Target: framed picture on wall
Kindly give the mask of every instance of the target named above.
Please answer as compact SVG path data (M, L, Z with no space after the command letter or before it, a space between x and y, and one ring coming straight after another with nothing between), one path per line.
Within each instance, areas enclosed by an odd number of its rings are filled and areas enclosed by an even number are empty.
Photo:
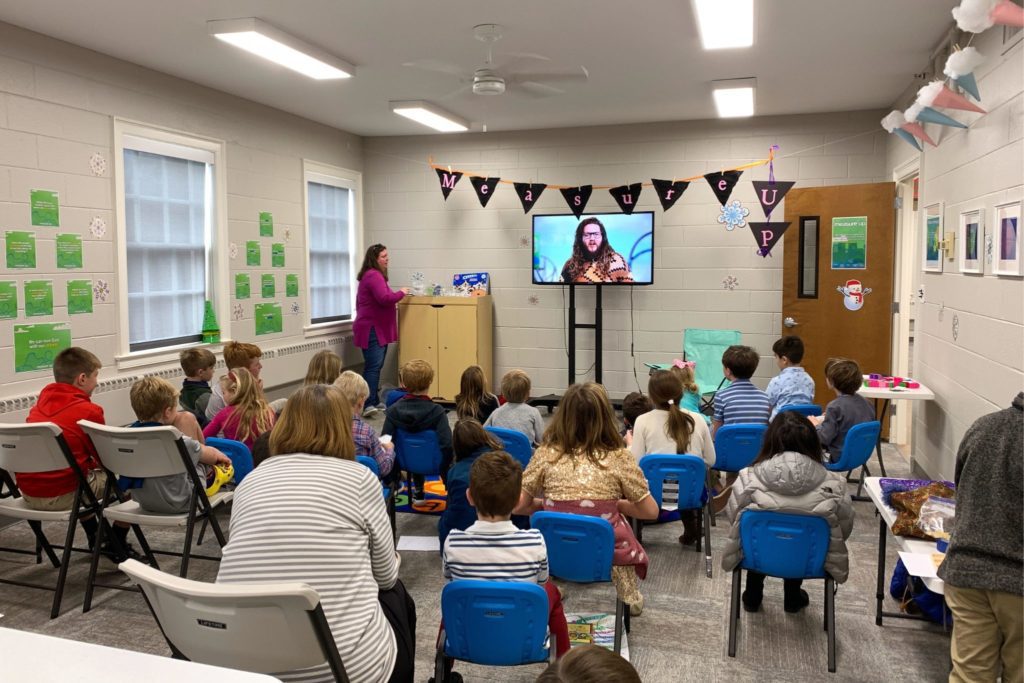
M923 271L928 272L934 272L941 273L943 269L941 242L943 238L943 204L939 202L925 207L923 213L924 228L922 232L924 236L924 256Z
M1019 276L1024 275L1022 267L1022 242L1020 232L1021 200L995 206L995 218L992 228L994 235L993 274L1000 275Z
M961 212L959 219L959 228L957 242L959 269L961 273L973 273L980 274L984 273L983 216L983 209Z

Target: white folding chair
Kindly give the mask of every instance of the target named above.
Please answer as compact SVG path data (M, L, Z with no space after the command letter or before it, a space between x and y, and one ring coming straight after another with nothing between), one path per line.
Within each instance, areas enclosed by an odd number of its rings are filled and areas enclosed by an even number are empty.
M1 583L54 591L50 618L58 616L66 580L78 520L97 511L97 502L57 425L47 422L24 424L0 424L0 470L7 493L0 497L0 516L27 521L35 536L38 545L35 550L4 548L7 552L35 555L37 563L41 563L41 550L45 552L52 565L59 570L56 586L51 586L3 578ZM68 510L51 512L34 510L28 507L9 473L36 473L67 469L70 466L80 482L72 505ZM65 538L63 547L51 545L42 530L42 522L56 522L65 524ZM54 550L55 546L62 551L59 560Z
M348 679L317 592L307 584L297 583L212 584L193 581L167 574L134 560L128 560L118 566L140 587L174 657L206 664L259 673L273 674L328 664L336 681L346 683Z
M92 441L108 477L104 500L108 499L115 486L116 475L134 478L145 478L186 474L191 479L193 486L192 500L187 513L163 514L146 511L136 502L130 501L109 505L100 505L99 510L104 519L111 522L124 522L133 526L186 527L182 552L151 550L139 530L137 536L149 562L158 567L154 553L176 556L181 558L179 573L180 577L186 577L190 558L220 561L217 557L192 554L192 541L197 519L208 520L218 542L222 548L227 542L214 513L214 508L231 500L234 492L221 490L209 499L205 491L206 482L201 480L186 449L180 431L170 426L127 428L108 426L82 420L79 424ZM83 611L90 610L94 586L123 589L120 585L95 584L99 553L94 551L87 587Z

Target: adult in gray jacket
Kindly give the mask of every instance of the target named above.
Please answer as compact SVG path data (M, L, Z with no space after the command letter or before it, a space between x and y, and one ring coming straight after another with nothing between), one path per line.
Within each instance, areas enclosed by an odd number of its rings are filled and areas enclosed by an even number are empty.
M955 467L956 499L955 526L945 560L937 572L945 582L945 599L953 614L954 625L951 646L952 671L948 681L995 681L1000 674L1004 683L1021 683L1024 679L1024 637L1024 521L1024 395L1022 391L1013 401L1011 407L979 418L968 430L960 444Z
M721 566L729 572L742 562L739 532L739 517L746 510L759 510L820 516L828 521L832 533L824 567L837 583L844 583L848 576L848 555L845 541L852 531L854 515L851 503L845 493L845 481L842 474L828 471L822 464L822 449L815 428L805 416L789 411L778 414L767 428L759 455L751 466L740 471L727 506L727 513L732 523ZM747 584L742 596L743 608L753 613L759 609L762 601L765 575L747 570ZM808 594L801 589L801 579L785 579L784 584L784 608L786 612L798 612L809 604Z

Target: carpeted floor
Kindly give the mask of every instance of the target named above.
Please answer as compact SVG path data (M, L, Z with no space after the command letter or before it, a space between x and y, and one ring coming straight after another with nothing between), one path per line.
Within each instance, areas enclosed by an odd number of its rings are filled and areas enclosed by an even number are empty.
M742 613L737 658L727 657L727 613L731 576L719 568L726 522L722 516L712 533L715 568L713 580L704 576L702 555L676 543L682 526L676 523L645 528L644 543L652 560L647 580L640 584L647 603L643 615L633 619L629 648L632 662L645 682L710 681L938 681L947 679L949 637L938 626L892 619L879 628L874 622L878 525L871 502L854 503L857 519L849 545L851 568L849 581L840 586L836 601L838 674L827 674L826 639L822 626L823 591L819 582L806 582L812 605L798 615L783 613L781 581L769 579L761 613ZM139 594L100 589L90 613L81 612L87 556L74 558L60 617L48 619L51 593L0 584L0 626L164 655L170 652ZM438 554L431 552L404 552L400 576L417 603L417 682L432 676L433 652L440 615L439 595L443 585ZM609 585L580 586L561 582L567 612L594 613L614 609L614 589ZM57 573L46 565L33 565L31 557L0 552L0 576L50 583ZM532 681L543 668L539 665L507 669L479 667L459 663L456 668L469 681ZM431 515L399 514L399 535L436 536L437 517ZM0 545L30 547L33 539L24 523L0 530ZM886 463L890 476L909 476L909 465L895 448L885 446ZM211 581L217 572L215 563L196 560L190 570L190 579ZM146 534L154 547L171 547L182 538L176 533L154 531ZM888 543L887 573L891 573L896 557L893 543ZM215 554L215 542L208 536L200 552ZM117 581L120 574L105 562L106 580ZM162 568L174 571L177 565L169 557ZM897 610L896 602L886 598L886 610ZM75 678L69 662L68 681ZM370 421L379 429L381 418Z

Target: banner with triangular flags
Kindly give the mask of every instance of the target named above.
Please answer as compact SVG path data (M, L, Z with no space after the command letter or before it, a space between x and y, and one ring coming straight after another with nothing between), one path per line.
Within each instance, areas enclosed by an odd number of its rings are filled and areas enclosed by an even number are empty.
M573 188L564 188L560 190L569 208L578 219L585 210L593 189L592 185L584 185Z
M525 183L515 182L514 186L516 193L520 200L525 214L529 213L547 186L540 183Z
M678 200L683 194L689 185L689 181L683 181L656 179L650 179L658 195L658 197L664 211L669 210Z
M620 186L609 189L610 193L624 214L630 215L635 208L642 190L642 183L632 183L634 184Z
M791 223L790 221L773 223L767 222L749 222L748 225L758 245L758 253L763 257L767 257L774 246L782 236Z
M486 178L473 175L470 179L482 207L486 207L492 196L497 186L500 181L500 177L490 177Z
M438 168L436 169L445 201L447 199L454 188L463 175L461 171L454 171Z
M795 181L762 181L757 180L752 181L758 200L761 205L767 220L770 219L772 212L778 205L791 188L795 185Z
M727 203L733 189L741 176L742 171L736 170L727 170L721 172L704 174L704 177L711 187L720 204L723 205Z

